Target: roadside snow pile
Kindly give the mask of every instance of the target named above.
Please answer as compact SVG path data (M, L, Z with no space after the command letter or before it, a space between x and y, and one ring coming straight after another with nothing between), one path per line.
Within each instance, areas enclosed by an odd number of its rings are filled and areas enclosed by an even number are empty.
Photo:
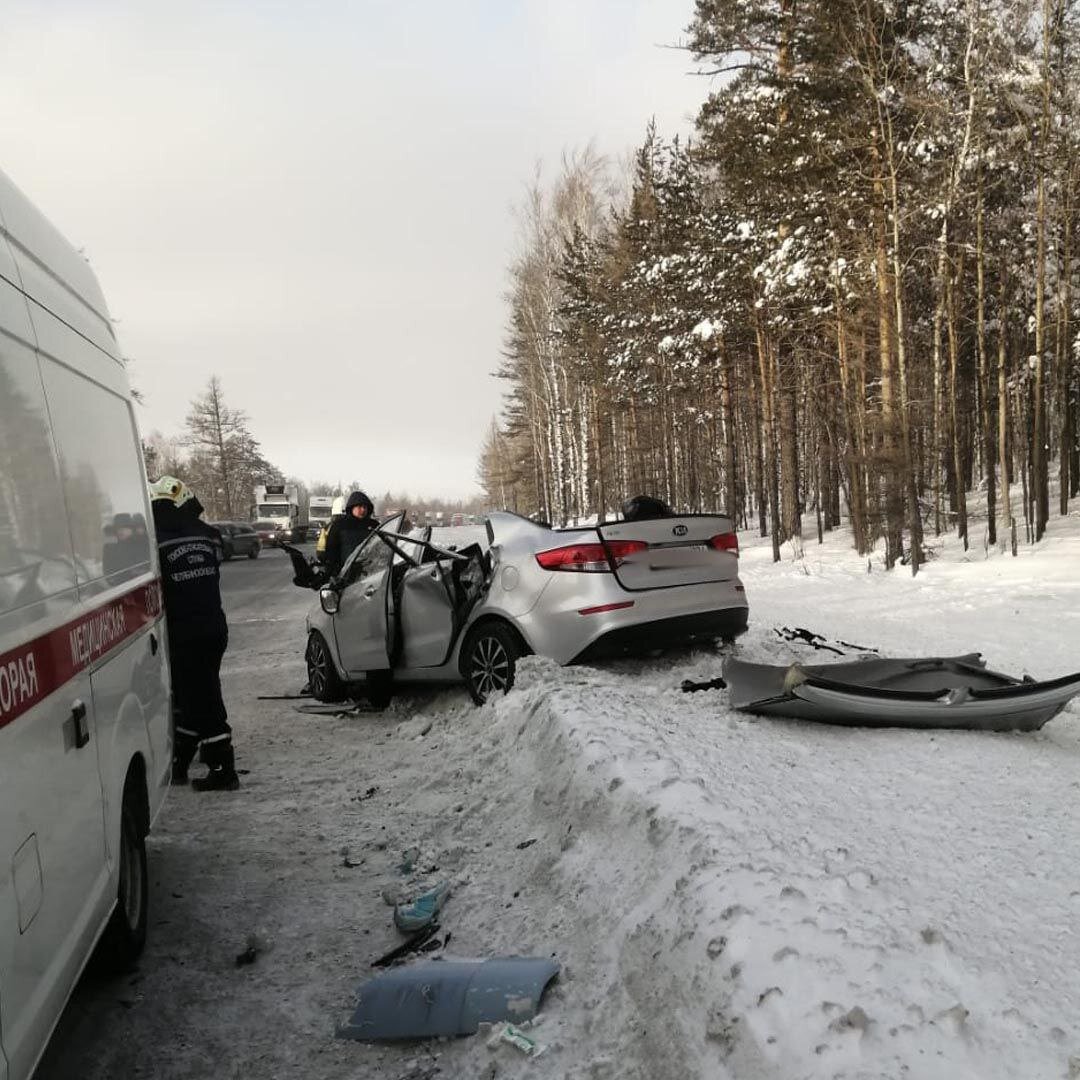
M1080 940L1072 930L1080 905L1080 827L1074 815L1080 735L1075 705L1035 736L852 730L754 719L728 710L724 691L684 695L676 690L681 678L717 675L721 658L700 653L670 661L565 669L533 657L522 663L516 692L480 712L457 734L484 740L469 777L486 777L486 795L469 809L491 829L525 830L539 841L517 858L531 864L528 909L494 934L495 942L549 946L567 966L565 985L542 1022L552 1053L530 1064L530 1075L609 1077L697 1076L751 1078L816 1077L1062 1078L1080 1049ZM741 656L775 662L828 656L776 640L770 617L802 622L892 654L982 649L997 667L1049 676L1077 668L1076 635L1059 640L1080 609L1078 587L1063 572L1080 564L1080 544L1066 538L1046 543L1044 558L998 560L992 574L1011 578L1008 599L981 564L941 561L916 578L859 571L839 553L811 568L746 560L754 628L739 646ZM1020 612L1011 627L990 616L1004 603Z

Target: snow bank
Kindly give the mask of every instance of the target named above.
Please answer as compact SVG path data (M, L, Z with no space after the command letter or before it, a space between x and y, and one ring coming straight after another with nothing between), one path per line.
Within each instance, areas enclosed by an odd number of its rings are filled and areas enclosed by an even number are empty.
M1080 829L1074 815L1080 742L1076 705L1036 735L862 731L762 720L729 711L723 691L684 695L676 689L682 678L718 675L721 657L700 653L663 660L566 670L534 657L523 662L517 691L467 718L457 736L484 741L466 774L480 800L465 808L490 835L533 838L507 874L526 881L527 907L500 918L491 943L557 952L568 970L539 1034L551 1052L530 1065L530 1075L581 1077L804 1077L1045 1078L1069 1075L1070 1056L1080 1053L1080 941L1072 930L1080 905ZM738 648L750 659L828 661L829 655L778 642L773 625L803 625L894 654L982 649L997 666L1049 676L1077 667L1075 624L1080 544L1066 535L1025 559L944 556L917 579L874 571L839 547L774 567L752 551L744 562L754 627ZM465 922L480 918L493 884L475 881L462 902Z

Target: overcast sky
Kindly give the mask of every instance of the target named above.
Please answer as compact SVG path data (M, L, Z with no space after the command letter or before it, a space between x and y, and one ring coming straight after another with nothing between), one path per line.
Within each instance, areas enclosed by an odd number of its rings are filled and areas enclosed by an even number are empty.
M134 381L147 398L139 414L143 431L179 434L190 401L216 372L229 403L246 411L268 457L286 472L310 479L361 479L367 488L453 496L474 492L478 447L501 399L497 368L506 314L502 297L516 236L512 213L540 158L554 170L563 151L587 144L618 157L639 141L651 114L667 136L687 129L707 88L685 54L658 47L679 40L692 12L692 0L219 0L214 1L4 0L0 53L0 166L90 259L103 286Z

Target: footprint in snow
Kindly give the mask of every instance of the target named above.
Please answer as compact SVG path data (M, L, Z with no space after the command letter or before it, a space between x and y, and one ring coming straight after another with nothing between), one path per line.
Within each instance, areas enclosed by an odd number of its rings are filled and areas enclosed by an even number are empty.
M725 921L729 921L745 914L751 914L750 910L741 904L736 903L724 909L721 914L721 920Z

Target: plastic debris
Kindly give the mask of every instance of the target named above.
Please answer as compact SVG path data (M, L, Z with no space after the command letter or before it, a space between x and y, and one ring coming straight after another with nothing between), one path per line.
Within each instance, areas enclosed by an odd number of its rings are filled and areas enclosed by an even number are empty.
M728 685L723 677L717 677L710 680L704 681L684 680L681 684L681 690L685 693L690 693L715 689L724 689Z
M511 1045L528 1056L534 1057L539 1055L543 1049L539 1043L519 1028L507 1021L496 1025L487 1041L487 1046L491 1049L496 1049L503 1043Z
M406 941L372 962L372 967L388 967L417 951L422 951L427 944L439 930L439 924L435 922L430 924L413 935Z
M393 968L362 985L358 990L358 1005L348 1024L336 1030L338 1037L367 1041L392 1040L475 1034L482 1023L499 1024L506 1022L522 1024L532 1020L539 1011L543 993L559 971L559 962L550 958L509 957L483 961L440 959L417 962Z
M444 881L409 902L396 904L394 910L394 922L398 929L405 933L413 933L431 924L435 919L451 892L451 882Z

